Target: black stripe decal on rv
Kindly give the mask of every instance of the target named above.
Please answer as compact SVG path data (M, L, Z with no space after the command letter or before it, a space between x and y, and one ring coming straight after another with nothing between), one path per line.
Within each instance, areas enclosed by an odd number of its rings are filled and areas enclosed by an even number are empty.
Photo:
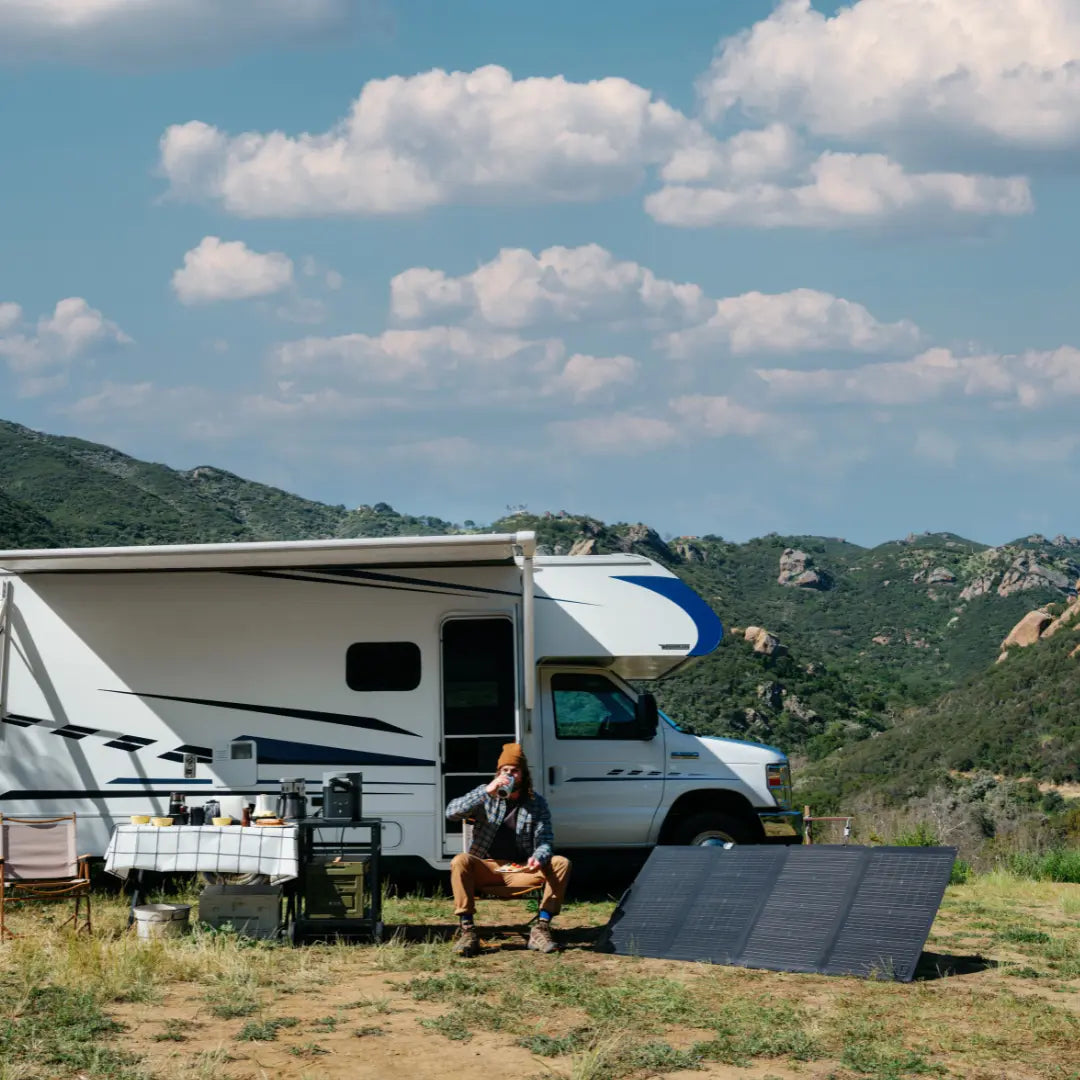
M27 727L42 723L46 723L45 719L27 716L19 714L9 713L3 717L3 722L21 727Z
M409 731L375 718L313 710L277 707L264 705L143 692L103 689L104 692L186 703L211 707L219 707L242 711L311 720L370 730L420 737L417 733Z
M316 571L307 574L301 570L287 571L261 570L237 570L228 572L249 576L258 576L355 587L383 589L444 595L448 592L459 592L520 598L521 592L450 582L439 582L343 567L322 572L336 576L316 576ZM597 606L590 602L552 597L537 593L534 599L586 606Z

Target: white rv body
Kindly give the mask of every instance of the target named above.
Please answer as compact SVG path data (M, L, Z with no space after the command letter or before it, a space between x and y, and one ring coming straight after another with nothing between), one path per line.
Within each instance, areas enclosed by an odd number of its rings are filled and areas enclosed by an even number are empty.
M560 849L634 847L712 836L760 840L768 831L798 837L798 815L791 810L786 757L770 747L690 736L664 717L655 733L643 732L634 717L637 694L624 680L657 678L719 643L720 623L702 599L660 565L640 556L536 557L534 534L0 552L0 814L78 813L81 850L102 854L112 828L135 812L164 813L170 791L183 791L192 805L228 792L276 792L281 779L303 777L317 792L327 772L362 772L364 815L383 818L384 853L444 867L461 846L460 825L445 821L446 801L490 777L501 743L518 739L527 751L535 786L550 801ZM250 761L233 758L245 740L256 746Z

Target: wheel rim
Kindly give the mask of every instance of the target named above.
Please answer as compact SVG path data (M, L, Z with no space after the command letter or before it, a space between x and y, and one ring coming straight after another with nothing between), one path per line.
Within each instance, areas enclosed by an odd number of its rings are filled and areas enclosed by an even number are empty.
M727 849L734 847L736 842L730 835L720 829L709 829L698 833L690 842L691 846L700 846L721 847Z

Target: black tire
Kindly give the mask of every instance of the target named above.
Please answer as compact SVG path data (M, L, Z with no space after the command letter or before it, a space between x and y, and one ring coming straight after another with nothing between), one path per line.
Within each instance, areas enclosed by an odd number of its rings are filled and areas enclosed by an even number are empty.
M706 811L693 814L679 821L672 829L668 843L672 845L731 846L738 844L750 844L760 842L761 836L756 824L730 814L712 811Z

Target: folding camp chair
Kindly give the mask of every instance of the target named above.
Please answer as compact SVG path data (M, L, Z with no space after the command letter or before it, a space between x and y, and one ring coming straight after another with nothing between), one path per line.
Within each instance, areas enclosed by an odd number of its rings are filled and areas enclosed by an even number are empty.
M532 924L538 920L539 914L539 903L544 891L543 886L515 887L505 885L499 886L492 885L478 889L476 895L483 898L492 899L530 899L537 909L525 925L525 936L527 936ZM463 823L462 836L463 843L462 850L467 854L472 844L472 836L475 823L473 819L464 819Z
M0 941L14 934L5 925L6 905L28 899L74 899L74 912L61 926L73 925L76 931L91 931L91 909L89 855L76 856L76 814L52 818L23 818L0 815ZM85 914L81 911L85 898Z

